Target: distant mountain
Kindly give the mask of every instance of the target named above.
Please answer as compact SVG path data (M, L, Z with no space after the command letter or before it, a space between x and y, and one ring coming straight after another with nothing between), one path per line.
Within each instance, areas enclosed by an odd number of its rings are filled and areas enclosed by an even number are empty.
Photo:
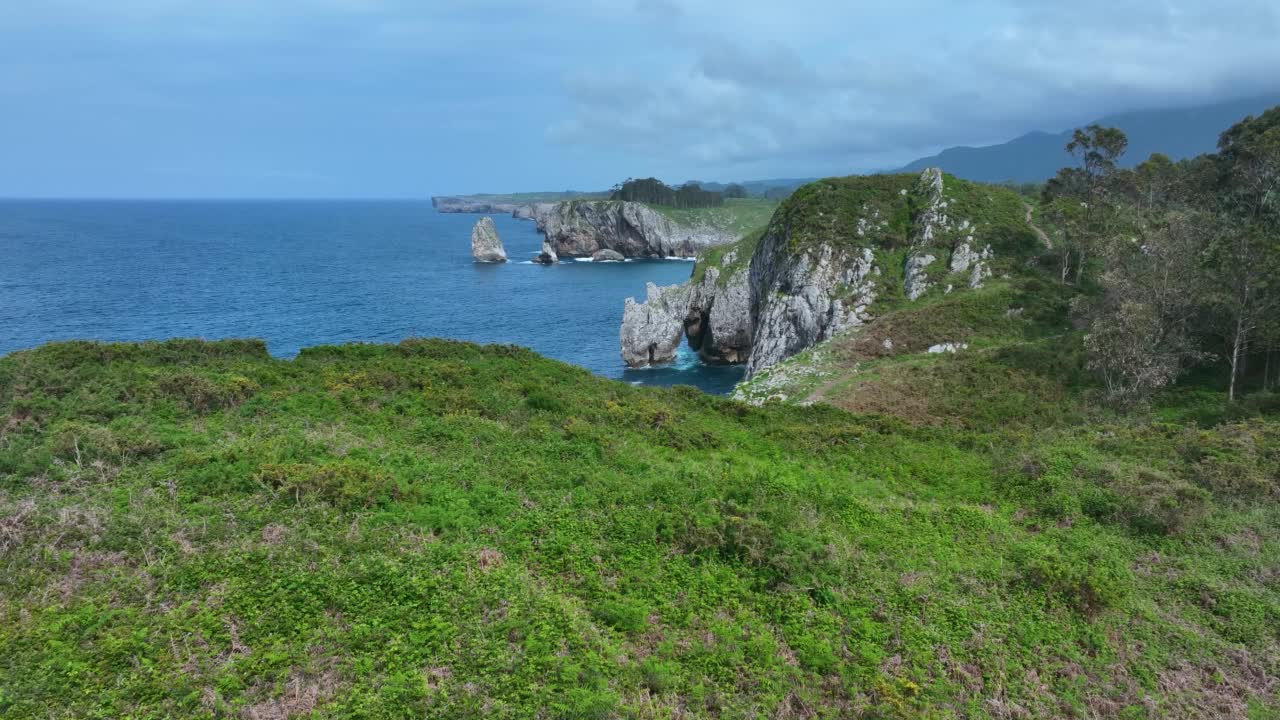
M1280 105L1280 94L1195 107L1139 111L1108 116L1095 121L1100 125L1118 127L1129 136L1129 147L1121 165L1131 167L1147 159L1152 153L1161 152L1176 160L1192 157L1215 150L1219 134L1248 115L1256 115L1273 106ZM917 172L928 167L937 167L965 179L987 182L1039 182L1051 177L1061 168L1075 162L1064 150L1071 137L1071 129L1060 133L1032 132L1003 144L981 147L958 147L947 149L937 155L917 160L901 168L898 172Z
M759 180L743 181L736 183L743 186L751 196L763 196L770 190L793 190L816 179L817 178L778 178ZM732 183L691 181L698 182L703 189L714 191L722 191Z

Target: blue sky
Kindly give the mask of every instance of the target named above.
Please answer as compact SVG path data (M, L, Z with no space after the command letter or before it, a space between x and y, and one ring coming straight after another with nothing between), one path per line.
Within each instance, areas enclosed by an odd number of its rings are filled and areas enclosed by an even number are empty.
M605 0L468 0L8 0L0 14L0 197L417 197L454 192L601 188L627 176L725 180L841 174L893 166L948 145L999 142L1031 129L1059 130L1109 112L1211 101L1280 90L1280 4L1272 0L1073 0L900 0L896 2Z

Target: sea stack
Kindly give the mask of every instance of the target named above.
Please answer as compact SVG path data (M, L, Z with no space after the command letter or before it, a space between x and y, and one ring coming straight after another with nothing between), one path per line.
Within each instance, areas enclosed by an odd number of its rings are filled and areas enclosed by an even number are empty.
M472 252L474 260L481 263L501 263L507 261L507 255L492 219L486 216L480 219L475 225L472 231L471 238Z

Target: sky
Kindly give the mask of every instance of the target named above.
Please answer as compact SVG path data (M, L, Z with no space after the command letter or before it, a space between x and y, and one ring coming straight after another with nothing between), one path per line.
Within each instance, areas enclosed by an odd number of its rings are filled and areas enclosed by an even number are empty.
M792 0L456 0L2 0L0 10L0 197L421 198L436 194L605 188L626 177L656 176L669 182L837 175L894 167L947 146L1001 142L1031 130L1058 131L1112 112L1203 103L1280 91L1280 4L1274 0L898 0L891 2Z

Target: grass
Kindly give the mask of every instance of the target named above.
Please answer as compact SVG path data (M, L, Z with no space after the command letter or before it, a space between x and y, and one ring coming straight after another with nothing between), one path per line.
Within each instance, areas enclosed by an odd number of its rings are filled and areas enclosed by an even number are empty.
M723 207L686 209L677 209L665 206L653 205L648 206L674 222L685 227L704 227L717 230L741 237L745 236L754 231L764 228L779 205L776 201L751 198L733 198L725 200Z
M308 349L291 361L271 359L260 342L58 343L0 358L0 717L865 717L1275 717L1280 617L1280 425L1267 410L1202 426L1178 417L1202 414L1203 397L1165 397L1157 422L1085 412L1048 424L1014 411L1013 389L979 373L937 376L947 397L968 399L943 410L988 419L959 425L778 404L757 408L691 390L630 387L513 347L415 339L395 346L357 345ZM1028 344L1027 373L1052 360L1051 342L1011 322L991 336ZM956 307L935 307L960 323L1016 296L1018 287L994 287ZM1059 383L1062 394L1042 407L1084 408L1084 390ZM898 319L893 332L933 333L930 318ZM933 358L939 368L982 355Z
M749 233L736 243L710 247L700 253L689 282L692 286L702 282L708 268L714 266L719 268L720 272L716 284L723 286L733 275L749 267L752 256L764 233L765 229L761 228Z

